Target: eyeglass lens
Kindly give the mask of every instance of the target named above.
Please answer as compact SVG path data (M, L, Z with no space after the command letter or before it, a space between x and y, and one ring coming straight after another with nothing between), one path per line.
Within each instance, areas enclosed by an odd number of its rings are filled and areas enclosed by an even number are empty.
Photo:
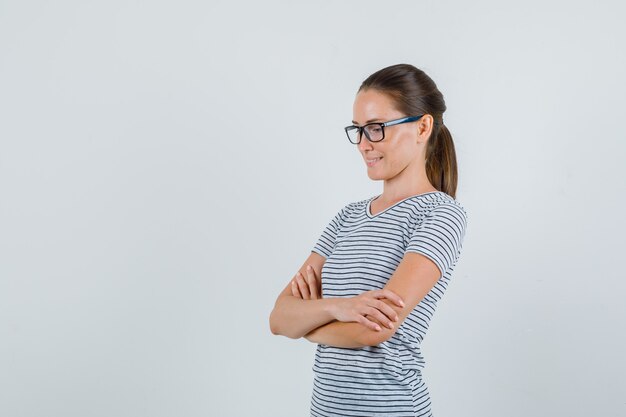
M353 129L349 129L347 130L350 141L355 144L359 142L359 134L362 130L368 140L376 142L382 140L384 136L383 127L379 124L370 124L372 125L367 125L361 128L354 127Z

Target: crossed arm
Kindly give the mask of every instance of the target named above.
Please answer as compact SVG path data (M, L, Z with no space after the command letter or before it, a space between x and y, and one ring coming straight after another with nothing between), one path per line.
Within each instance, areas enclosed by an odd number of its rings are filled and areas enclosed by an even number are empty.
M279 296L270 317L270 326L274 334L281 334L294 338L303 337L312 342L338 347L353 348L368 346L375 346L391 338L397 329L408 315L435 284L442 274L434 262L421 254L410 252L405 255L398 267L383 289L364 292L355 297L341 298L322 298L321 293L321 269L326 259L313 251L307 260L296 275ZM312 269L305 268L310 264Z

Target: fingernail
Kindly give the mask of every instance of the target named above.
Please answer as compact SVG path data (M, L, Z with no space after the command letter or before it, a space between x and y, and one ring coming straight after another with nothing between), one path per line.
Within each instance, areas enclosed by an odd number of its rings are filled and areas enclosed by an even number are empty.
M307 269L310 270L313 268L309 265L307 265Z
M375 327L376 331L380 331L381 329L378 325Z
M393 323L389 323L388 327L391 329L393 329Z

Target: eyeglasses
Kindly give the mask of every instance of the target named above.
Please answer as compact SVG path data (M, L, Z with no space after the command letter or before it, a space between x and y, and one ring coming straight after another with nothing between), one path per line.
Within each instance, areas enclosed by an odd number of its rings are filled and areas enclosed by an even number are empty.
M359 144L363 133L364 133L368 140L372 142L378 142L383 140L385 136L384 127L407 123L419 120L423 115L415 116L406 117L385 122L379 122L369 123L361 127L352 125L344 128L349 140L352 144Z

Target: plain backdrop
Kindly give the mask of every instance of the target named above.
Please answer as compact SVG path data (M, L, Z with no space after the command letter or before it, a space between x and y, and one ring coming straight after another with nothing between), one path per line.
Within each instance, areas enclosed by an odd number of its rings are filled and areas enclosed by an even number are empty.
M422 347L435 416L626 416L626 318L624 258L626 169L626 58L623 2L373 1L312 2L172 1L0 1L0 414L4 417L308 416L315 344L270 334L268 318L277 296L308 255L323 228L344 204L382 193L382 183L369 180L363 160L342 132L352 119L352 102L360 82L375 70L397 63L411 63L431 76L445 96L448 109L443 118L454 136L459 166L458 201L468 210L468 228L460 261Z

